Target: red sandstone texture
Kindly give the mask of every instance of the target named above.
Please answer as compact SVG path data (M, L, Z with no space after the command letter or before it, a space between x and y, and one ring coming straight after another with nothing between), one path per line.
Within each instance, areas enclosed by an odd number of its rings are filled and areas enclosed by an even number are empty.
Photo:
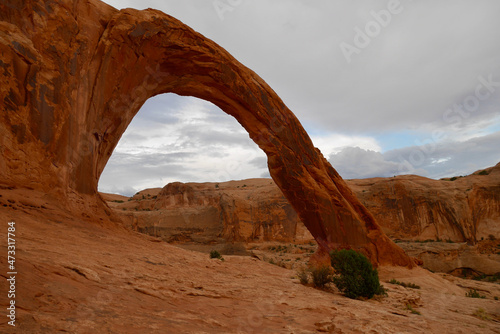
M0 67L0 102L5 113L0 123L1 138L0 181L4 186L38 190L67 203L75 211L88 217L104 219L110 212L97 194L98 179L125 129L146 100L155 95L168 92L193 96L210 101L237 119L267 156L271 176L323 250L339 247L359 248L375 263L413 267L416 263L384 234L371 213L365 208L338 174L313 144L298 120L275 93L257 74L245 67L219 46L174 18L156 10L117 10L97 0L21 1L6 0L0 3Z
M381 281L388 290L388 297L366 301L348 299L336 291L329 292L300 284L295 272L248 256L224 256L225 261L209 258L208 254L184 250L146 235L132 232L116 225L100 226L74 214L60 201L48 198L43 192L0 188L0 222L15 221L18 247L16 251L16 328L7 325L6 309L9 303L6 292L9 288L6 280L7 248L5 241L0 244L0 309L0 332L8 334L99 333L137 334L192 333L226 334L247 333L311 334L316 333L385 333L494 334L500 331L500 310L499 305L500 285L431 273L424 269L383 266L379 267ZM388 283L391 279L419 285L422 289L416 290ZM485 299L464 296L471 289L476 289ZM407 305L422 314L413 314ZM0 235L5 237L5 228Z
M116 213L125 217L131 227L163 238L168 241L214 242L218 237L227 242L241 241L246 242L274 241L287 242L308 242L311 238L289 204L273 181L268 179L250 179L219 183L171 183L164 187L142 191L131 198L106 194L102 194ZM384 230L391 238L409 241L439 240L453 242L466 242L471 245L483 239L500 238L500 164L463 177L434 180L414 175L407 175L388 178L355 179L346 181L361 201L373 214Z
M373 214L382 226L385 232L393 238L399 238L409 240L440 240L474 244L481 239L487 239L491 236L500 239L500 163L495 166L477 171L470 175L437 180L430 179L413 175L407 175L390 178L377 178L357 180L351 180L347 182L360 200Z

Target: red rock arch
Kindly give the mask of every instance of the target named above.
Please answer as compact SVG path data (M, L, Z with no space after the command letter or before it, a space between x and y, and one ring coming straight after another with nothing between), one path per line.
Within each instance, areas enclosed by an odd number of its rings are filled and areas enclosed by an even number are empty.
M360 249L368 255L374 263L382 263L413 266L414 262L397 246L388 239L370 214L314 145L298 120L277 95L258 75L240 63L221 47L172 17L155 10L140 11L129 9L119 11L96 0L79 1L61 0L57 1L26 1L21 4L2 5L0 17L7 29L2 29L2 66L4 70L1 100L10 117L2 122L2 131L8 134L3 138L4 159L0 178L2 182L38 188L60 196L75 194L84 198L97 197L98 179L125 129L146 100L155 95L169 92L196 97L212 102L237 119L267 156L270 174L322 248L349 247ZM20 166L26 170L37 170L37 176L18 172ZM33 152L34 158L19 153Z

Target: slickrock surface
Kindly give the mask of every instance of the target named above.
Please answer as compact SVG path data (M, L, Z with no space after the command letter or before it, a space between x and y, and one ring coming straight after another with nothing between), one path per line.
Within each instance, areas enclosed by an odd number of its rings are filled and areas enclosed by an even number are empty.
M0 120L0 183L6 186L38 190L64 201L75 214L104 219L106 209L97 193L98 179L121 136L132 119L146 100L155 95L169 92L196 97L210 101L237 119L257 144L267 155L270 174L301 219L323 249L345 246L360 249L375 263L413 267L416 263L385 235L369 211L363 206L338 174L313 144L298 120L275 93L257 74L245 67L219 46L174 18L159 11L151 9L140 11L132 9L117 10L97 0L11 1L0 2L0 102L5 115Z
M16 220L16 264L18 272L16 284L17 326L14 330L6 326L7 316L0 317L0 332L5 333L209 333L293 333L297 334L318 333L483 333L498 333L500 329L500 302L493 298L500 296L500 285L491 283L479 282L432 274L420 268L380 267L381 279L389 290L388 297L370 301L351 300L338 294L319 290L299 284L295 272L249 257L225 256L225 261L211 259L205 254L183 250L145 235L118 228L113 223L104 221L99 224L80 218L75 218L59 201L51 201L42 193L13 189L0 189L0 221ZM386 283L390 279L417 284L422 288L417 290ZM468 289L476 289L485 299L464 297ZM1 269L0 290L6 291L5 269ZM6 268L6 255L0 257L0 268ZM0 298L0 307L5 311L7 298ZM6 246L2 242L0 252L6 254ZM421 315L411 313L410 307Z

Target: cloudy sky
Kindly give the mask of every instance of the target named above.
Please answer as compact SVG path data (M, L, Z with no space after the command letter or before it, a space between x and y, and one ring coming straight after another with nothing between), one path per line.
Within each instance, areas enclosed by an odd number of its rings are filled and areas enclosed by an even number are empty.
M432 178L466 174L500 163L500 1L494 0L400 0L381 1L315 0L106 0L116 8L159 9L177 18L220 45L263 78L298 117L316 145L344 178L384 177L402 174L416 174ZM172 181L221 181L269 176L264 155L235 120L210 103L198 99L166 94L148 100L126 131L101 177L99 191L129 194L150 187L161 187Z

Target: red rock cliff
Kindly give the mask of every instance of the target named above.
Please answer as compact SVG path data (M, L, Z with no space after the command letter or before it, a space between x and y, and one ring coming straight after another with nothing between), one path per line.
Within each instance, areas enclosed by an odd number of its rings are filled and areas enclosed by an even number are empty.
M298 120L275 93L260 77L240 63L219 46L174 18L156 10L117 10L97 0L35 0L19 1L7 0L0 3L0 64L2 68L0 98L4 115L0 122L1 138L0 182L8 185L42 190L62 199L71 198L68 205L86 206L96 203L93 213L100 210L100 201L97 194L98 179L125 129L146 100L155 95L169 92L196 97L210 101L237 119L267 156L271 176L322 248L351 247L362 250L375 263L414 266L413 260L387 238L373 217L359 201L342 179L313 144Z
M486 239L491 235L500 238L500 163L493 167L478 171L469 176L439 180L434 180L413 175L398 176L393 178L378 178L347 181L364 205L372 212L388 234L395 238L423 240L430 239L439 239L460 242L466 241L472 245L481 238Z

